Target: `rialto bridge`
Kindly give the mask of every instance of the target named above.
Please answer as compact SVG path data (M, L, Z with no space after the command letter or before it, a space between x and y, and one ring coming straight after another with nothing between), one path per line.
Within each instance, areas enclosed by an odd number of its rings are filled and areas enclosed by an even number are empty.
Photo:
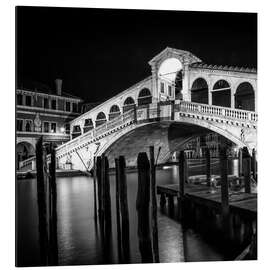
M171 48L167 48L148 62L151 68L151 76L146 78L70 122L71 132L71 140L56 149L57 164L59 168L70 168L82 170L91 169L93 162L93 157L104 153L109 156L110 166L114 166L114 158L120 155L125 155L128 166L135 166L138 152L147 150L150 144L161 148L159 162L166 162L172 153L182 149L190 139L209 132L215 132L238 147L247 146L250 151L257 148L257 73L256 69L225 66L220 66L204 64L201 60L190 52Z

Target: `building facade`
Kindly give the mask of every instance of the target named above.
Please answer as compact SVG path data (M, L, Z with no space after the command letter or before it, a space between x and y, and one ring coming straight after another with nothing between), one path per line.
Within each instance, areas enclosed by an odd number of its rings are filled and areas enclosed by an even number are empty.
M23 166L23 161L35 155L35 145L39 137L42 135L46 146L52 143L56 146L60 145L70 139L70 127L69 122L81 114L81 109L82 99L78 97L73 96L62 91L62 80L58 79L56 81L56 89L54 92L37 89L34 90L30 89L16 89L16 147L17 169Z

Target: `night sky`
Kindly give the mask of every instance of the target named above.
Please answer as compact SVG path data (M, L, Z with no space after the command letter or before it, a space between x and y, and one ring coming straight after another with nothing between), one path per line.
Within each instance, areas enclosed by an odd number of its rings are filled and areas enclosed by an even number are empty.
M29 7L17 7L17 85L29 88L32 81L43 83L54 89L54 79L58 77L63 79L63 91L82 97L85 101L92 102L104 101L150 75L151 71L148 61L167 46L192 52L206 63L252 67L257 67L257 15L244 13L225 13L158 11L144 11L105 9Z

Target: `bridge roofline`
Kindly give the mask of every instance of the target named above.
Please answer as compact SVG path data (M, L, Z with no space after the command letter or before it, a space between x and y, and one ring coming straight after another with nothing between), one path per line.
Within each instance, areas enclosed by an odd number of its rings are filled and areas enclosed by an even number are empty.
M171 56L175 55L181 57L183 57L184 56L189 58L192 59L192 62L201 62L202 60L190 52L188 51L177 49L169 47L167 47L163 50L149 61L149 65L153 65L153 64L161 59L166 55Z
M246 73L257 74L257 69L254 68L233 66L224 65L226 66L221 65L217 65L207 64L202 62L200 63L193 63L188 66L191 68L202 69L206 69L222 71L228 71L235 72Z
M101 109L105 104L110 102L119 97L130 92L135 88L141 84L146 82L152 79L152 75L151 75L147 77L133 85L126 89L121 92L120 92L116 95L94 107L90 110L82 114L76 118L70 121L70 124L74 124L73 123L78 121L85 117L86 115L90 114L95 111Z

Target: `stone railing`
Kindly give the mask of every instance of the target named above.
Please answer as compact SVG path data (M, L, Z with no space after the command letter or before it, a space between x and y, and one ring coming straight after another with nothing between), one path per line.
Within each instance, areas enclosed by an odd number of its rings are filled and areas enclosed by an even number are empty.
M36 159L34 155L33 157L31 157L22 161L19 162L19 170L22 170L29 166L29 168L32 168L30 169L34 170L33 166L34 166L35 159Z
M213 105L209 105L203 104L184 101L179 101L181 102L175 105L175 110L181 112L185 112L196 113L201 115L214 116L222 118L235 120L244 121L257 122L258 118L257 113L250 111L243 110L224 107L217 106Z
M56 149L57 156L61 155L64 152L68 152L67 149L72 149L87 142L100 136L104 135L104 133L107 133L116 128L126 124L134 121L134 113L135 113L134 109L130 110L99 126L93 129L86 132L72 140L62 145L57 148Z

